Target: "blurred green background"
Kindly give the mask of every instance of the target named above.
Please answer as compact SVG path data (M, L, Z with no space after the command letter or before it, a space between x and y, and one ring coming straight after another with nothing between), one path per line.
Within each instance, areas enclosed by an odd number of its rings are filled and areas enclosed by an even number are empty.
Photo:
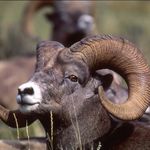
M110 34L124 37L135 43L140 49L144 51L145 56L149 58L150 28L150 1L96 1L95 18L96 23L99 34ZM20 29L20 25L23 11L25 5L28 1L0 1L0 59L11 57L15 55L20 55L34 52L35 46L37 42L23 35ZM50 9L44 9L38 13L34 21L35 31L36 35L38 35L42 40L50 38L50 31L51 26L47 20L42 15Z
M150 49L149 51L150 45L150 1L96 1L95 15L95 19L97 28L99 34L108 34L125 37L137 45L144 53L149 63L150 63ZM35 48L37 41L33 40L28 37L24 36L20 29L20 25L24 7L27 1L0 1L0 60L8 59L17 55L21 55L32 54L35 52ZM44 9L38 13L34 21L35 31L36 35L38 35L42 40L46 39L50 39L51 30L51 26L43 16L45 12L49 11L48 9ZM0 128L0 137L3 138L10 138L8 139L16 138L16 130L11 130L7 127L3 128ZM35 135L35 132L42 136L44 131L37 124L38 129L31 127L29 133ZM9 134L5 134L7 129L8 133ZM23 133L24 136L24 130Z

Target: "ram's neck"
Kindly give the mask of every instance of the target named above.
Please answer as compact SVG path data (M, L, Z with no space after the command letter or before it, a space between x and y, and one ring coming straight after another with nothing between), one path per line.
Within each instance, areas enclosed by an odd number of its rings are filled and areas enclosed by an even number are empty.
M43 114L45 115L41 116L40 120L46 132L47 138L48 147L54 146L53 147L53 149L60 149L61 146L63 150L64 149L71 149L72 147L75 149L82 146L87 146L91 148L91 145L96 143L95 142L95 140L99 139L109 132L112 126L110 117L99 101L100 100L96 97L93 98L88 100L84 103L84 107L82 107L82 112L76 112L76 114L72 113L74 111L69 109L69 112L72 111L69 118L69 115L67 115L67 118L63 116L67 113L62 112L63 115L59 116L60 117L54 115L53 118L51 113ZM96 141L98 143L100 143L100 141Z
M50 115L49 116L45 116L44 115L43 120L41 120L46 132L48 133L47 139L48 143L48 147L51 147L49 146L53 145L53 149L57 150L58 149L68 149L74 148L75 149L78 147L86 147L87 149L87 146L91 148L92 145L96 143L94 141L98 139L104 135L110 130L111 126L111 121L109 116L106 111L105 111L101 105L98 100L95 100L94 107L94 109L91 109L91 102L87 103L81 114L76 118L72 118L71 120L71 124L67 125L69 126L64 126L63 122L56 122L58 121L53 118L53 130L52 132L51 121L52 121ZM101 120L102 116L101 115L106 116L104 120ZM100 143L100 141L96 142L99 143ZM45 117L46 119L46 120L44 119ZM103 130L100 129L103 128ZM92 102L93 103L94 99Z

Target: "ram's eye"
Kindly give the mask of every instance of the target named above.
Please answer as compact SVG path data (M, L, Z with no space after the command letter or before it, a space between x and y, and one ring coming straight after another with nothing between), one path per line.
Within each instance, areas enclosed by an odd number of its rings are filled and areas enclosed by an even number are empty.
M77 82L78 81L78 77L74 75L70 75L68 78L73 82Z

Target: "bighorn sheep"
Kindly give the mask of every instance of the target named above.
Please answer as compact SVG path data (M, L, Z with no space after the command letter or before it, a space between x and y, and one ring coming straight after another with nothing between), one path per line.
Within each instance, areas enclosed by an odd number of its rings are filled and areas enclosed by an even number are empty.
M95 29L94 16L93 18L94 12L94 5L95 5L94 1L63 1L65 0L59 1L52 0L44 1L42 0L38 1L30 1L25 9L23 19L23 24L22 28L25 34L26 34L32 37L36 37L33 33L34 26L33 25L34 16L41 8L50 6L54 9L52 13L48 14L46 14L48 21L53 24L52 32L52 37L51 39L59 42L66 46L70 46L74 43L85 37L90 34L92 34Z
M106 36L97 36L88 37L76 43L69 48L65 48L62 44L52 41L44 41L37 45L37 60L35 72L31 79L27 82L18 87L17 101L20 106L19 110L10 111L1 106L0 107L0 118L8 125L12 127L16 127L13 114L15 114L17 118L19 127L24 127L27 120L29 125L37 119L39 119L45 130L47 137L47 142L48 148L53 147L53 149L74 149L81 148L89 149L92 147L90 146L97 147L100 141L103 149L113 149L118 150L135 149L139 149L141 150L150 147L150 139L149 128L128 121L130 120L134 120L142 116L150 102L150 69L146 61L140 51L130 42L124 39L105 35ZM103 68L108 68L117 72L124 78L127 83L129 91L129 95L127 101L122 104L115 104L108 100L103 91L103 84L106 82L110 82L111 76L105 76L102 78L96 71ZM126 122L121 122L115 119L126 120Z

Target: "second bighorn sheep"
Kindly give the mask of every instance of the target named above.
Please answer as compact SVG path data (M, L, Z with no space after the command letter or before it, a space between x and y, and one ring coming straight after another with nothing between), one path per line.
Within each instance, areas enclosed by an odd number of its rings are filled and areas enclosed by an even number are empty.
M42 0L38 1L33 1L29 2L25 9L23 19L23 25L22 27L25 34L32 36L30 37L34 37L36 36L32 33L34 28L33 23L35 16L38 11L44 7L51 7L53 8L53 12L49 14L46 15L47 18L49 22L53 24L52 31L52 38L50 39L57 41L61 43L65 46L70 46L74 43L87 36L88 35L92 34L95 29L94 14L95 6L94 8L95 2L93 1L67 1L63 0L61 1L49 0L45 1Z
M20 110L10 111L1 106L0 107L0 118L8 125L12 127L16 127L15 121L13 115L15 114L17 118L19 127L24 127L27 120L29 125L37 119L39 119L45 130L47 137L47 142L48 148L52 147L56 150L61 149L74 149L81 148L89 149L92 147L96 148L101 141L102 149L107 149L107 150L111 148L116 150L137 149L143 150L150 147L150 136L148 127L139 125L138 123L130 122L128 120L134 120L142 116L150 103L150 68L140 51L131 43L125 39L109 36L91 36L82 40L68 48L57 42L47 41L38 44L37 49L37 60L35 72L31 79L27 82L18 87L17 101L20 106ZM127 101L122 104L115 104L109 101L104 92L104 83L109 82L106 84L110 86L111 76L99 76L96 70L108 68L117 72L124 78L127 83L129 91L129 95ZM119 122L114 118L118 118L121 120L126 120L126 122ZM52 119L53 126L49 125Z

